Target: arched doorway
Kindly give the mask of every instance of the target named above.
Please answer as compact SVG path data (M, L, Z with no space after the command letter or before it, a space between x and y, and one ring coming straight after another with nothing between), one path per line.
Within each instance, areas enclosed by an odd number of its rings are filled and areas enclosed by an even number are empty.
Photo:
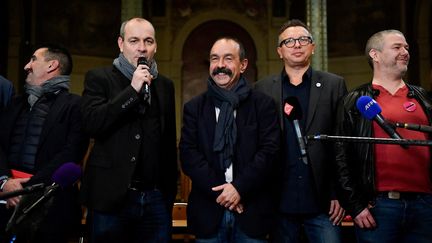
M230 36L239 39L243 44L245 48L247 57L249 61L248 67L245 73L248 80L252 83L256 81L257 73L257 69L255 64L256 60L256 50L254 41L246 30L237 24L226 20L211 20L196 27L187 38L183 47L182 58L183 63L181 75L182 85L182 105L193 97L203 92L207 89L207 85L206 81L209 75L209 52L212 45L217 38L224 36Z

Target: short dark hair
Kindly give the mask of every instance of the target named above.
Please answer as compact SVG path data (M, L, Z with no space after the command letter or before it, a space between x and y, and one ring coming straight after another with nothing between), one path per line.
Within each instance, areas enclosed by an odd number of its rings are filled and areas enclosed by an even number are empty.
M311 32L309 28L305 23L298 19L293 19L285 22L281 27L279 31L279 35L283 33L287 28L291 27L295 27L297 26L305 28L310 34Z
M244 46L240 40L234 37L228 36L223 36L225 37L220 37L213 42L214 43L215 43L220 40L231 40L235 42L239 45L239 56L240 60L242 60L246 59L246 52Z
M302 27L306 29L310 36L312 40L312 44L314 41L313 37L309 28L305 23L298 19L293 19L287 21L280 27L278 35L277 45L279 46L282 40L279 39L281 34L288 28L293 27Z
M47 50L45 53L45 60L58 60L59 62L60 71L61 75L70 75L72 71L73 65L73 63L71 55L69 51L63 46L59 44L49 43L45 43L47 44L43 44L39 45L37 49L46 48Z

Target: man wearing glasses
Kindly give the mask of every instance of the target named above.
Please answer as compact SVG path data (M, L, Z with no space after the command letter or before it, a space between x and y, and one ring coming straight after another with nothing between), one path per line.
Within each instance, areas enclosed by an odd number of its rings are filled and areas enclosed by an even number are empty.
M344 216L344 209L340 207L336 196L334 163L335 159L332 144L319 141L305 141L303 136L318 134L334 134L337 103L347 92L345 82L342 77L330 73L314 70L310 65L315 46L312 35L305 24L299 20L290 20L282 25L279 34L277 52L284 65L281 73L267 77L257 82L255 88L273 97L278 105L282 136L281 151L281 160L279 218L278 224L271 238L275 242L300 242L301 238L299 231L303 227L309 242L320 243L328 242L335 243L341 242L341 239L338 226Z

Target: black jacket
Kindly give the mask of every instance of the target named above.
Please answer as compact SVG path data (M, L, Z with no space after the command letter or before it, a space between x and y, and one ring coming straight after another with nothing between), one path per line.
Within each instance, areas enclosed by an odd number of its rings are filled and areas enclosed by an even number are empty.
M376 193L375 188L375 170L373 145L370 143L353 143L335 142L336 152L336 160L338 168L338 177L341 187L342 196L341 201L343 207L348 210L352 217L357 216L362 210L366 208L369 202L374 199ZM365 137L373 137L372 130L372 121L364 119L356 107L356 102L360 96L366 96L374 97L378 95L379 91L372 88L371 82L361 86L350 92L343 100L338 109L337 119L338 123L338 135L346 136ZM420 87L406 84L409 90L408 96L417 100L423 109L431 124L431 112L432 106L425 90Z
M138 115L138 107L142 100L130 84L130 80L125 77L116 67L109 67L91 70L86 75L82 101L82 109L84 120L84 127L94 140L94 146L89 156L82 182L81 192L83 203L90 208L107 212L115 209L124 202L128 188L131 182L140 151L144 130ZM160 114L161 134L161 143L165 146L160 151L159 169L156 178L157 188L161 190L167 202L167 206L171 208L175 198L177 187L177 177L178 173L177 164L174 86L172 81L160 74L157 79L152 81L152 85L157 94Z
M237 125L237 138L234 150L235 154L235 160L233 164L233 179L232 184L240 195L244 210L242 214L235 214L236 220L243 232L252 237L262 237L269 233L274 222L276 203L273 190L276 186L274 182L274 165L275 157L279 148L280 138L275 104L270 97L256 91L252 91L248 98L241 102L237 110L235 121ZM215 104L206 92L186 103L184 107L182 132L179 146L180 150L180 159L184 173L192 179L192 188L189 198L187 211L188 227L197 237L207 237L216 233L220 225L225 208L215 202L220 193L212 191L212 187L226 183L224 172L219 164L218 153L213 151L213 145L216 122Z
M51 95L49 99L54 99L44 123L36 155L34 175L24 186L36 184L42 182L48 184L52 183L52 175L63 163L70 162L81 163L88 146L88 138L82 130L82 119L80 109L80 96L73 94L66 91L62 91L56 95ZM24 110L29 108L27 100L28 95L21 95L12 99L11 103L0 115L0 175L6 175L11 176L11 172L8 164L7 157L10 148L12 132L15 126L17 119Z
M312 135L321 134L334 135L336 127L336 112L338 104L347 91L344 79L337 75L312 69L309 105L304 135ZM334 165L335 157L331 143L309 140L307 146L307 151L311 166L314 184L321 209L327 212L330 206L330 200L337 199L336 190L336 183ZM284 103L282 95L282 85L281 74L272 75L261 80L256 83L255 88L272 97L277 104L279 120L282 131L284 130L283 118L284 114L283 111ZM281 176L282 181L286 179L282 174ZM285 170L280 169L281 173Z
M63 164L69 162L81 163L87 150L89 140L82 129L82 118L80 110L80 105L81 99L78 95L72 94L66 91L62 91L57 94L50 94L48 98L52 101L51 106L44 122L42 132L40 136L35 159L35 163L34 174L28 182L23 184L24 187L40 183L44 183L49 186L52 182L52 177L56 170ZM78 199L78 190L77 186L58 189L52 198L54 199L53 204L46 201L30 211L24 219L23 223L19 225L19 230L30 229L23 234L29 238L45 211L47 208L47 213L41 225L41 232L48 232L51 237L54 233L58 240L66 235L68 231L74 230L73 227L80 223L81 215L81 209ZM11 168L7 159L10 149L12 134L17 120L22 112L30 108L27 99L28 95L20 95L13 98L10 104L4 111L0 113L0 175L6 175L11 176ZM22 197L28 199L27 203L41 197L42 192L37 192ZM66 178L61 178L64 182ZM63 168L63 175L65 171Z

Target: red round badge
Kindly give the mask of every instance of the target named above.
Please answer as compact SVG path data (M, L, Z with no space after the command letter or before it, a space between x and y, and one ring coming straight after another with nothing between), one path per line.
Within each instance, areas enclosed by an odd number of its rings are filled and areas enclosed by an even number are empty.
M417 108L415 103L410 101L406 102L403 105L406 111L411 112L415 111L416 109Z

